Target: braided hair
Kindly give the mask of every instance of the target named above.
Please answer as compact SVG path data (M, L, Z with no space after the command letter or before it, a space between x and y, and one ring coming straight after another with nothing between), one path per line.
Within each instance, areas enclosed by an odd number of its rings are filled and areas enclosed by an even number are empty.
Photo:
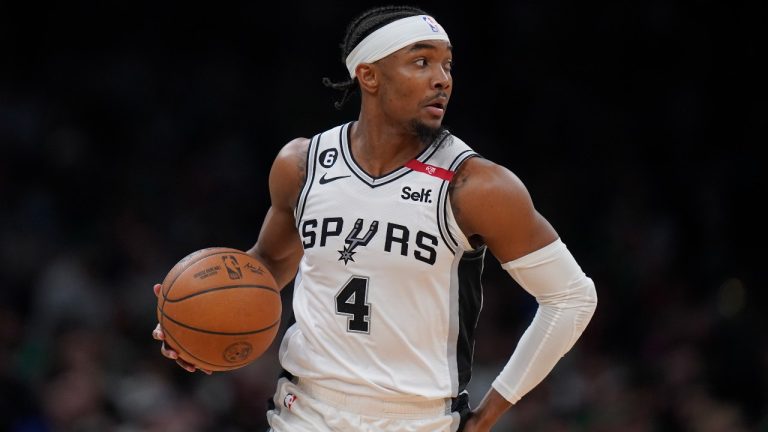
M409 6L394 6L393 5L372 8L359 15L349 24L343 41L340 45L341 51L341 60L344 65L347 57L351 52L363 39L376 30L390 23L400 19L418 15L428 15L426 12L418 8ZM322 81L325 86L343 92L341 99L334 103L335 109L340 110L347 101L354 91L358 89L357 82L357 78L353 77L341 82L334 82L325 76Z

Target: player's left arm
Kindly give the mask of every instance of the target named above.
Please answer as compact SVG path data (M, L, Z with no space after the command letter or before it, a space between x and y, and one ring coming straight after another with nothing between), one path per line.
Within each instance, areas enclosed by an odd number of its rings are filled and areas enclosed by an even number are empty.
M452 181L450 199L458 224L474 245L485 244L518 284L535 297L539 305L537 313L508 362L466 424L465 431L487 431L507 409L546 377L558 361L575 343L592 317L597 301L593 282L584 273L549 222L535 209L529 193L521 180L506 168L481 158L473 158L464 163Z

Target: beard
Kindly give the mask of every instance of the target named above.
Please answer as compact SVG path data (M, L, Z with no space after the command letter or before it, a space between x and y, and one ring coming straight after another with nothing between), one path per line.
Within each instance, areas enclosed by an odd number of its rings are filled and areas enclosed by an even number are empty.
M447 133L447 129L442 124L436 128L431 127L418 120L414 119L410 122L411 130L423 144L428 145L432 144L435 140Z

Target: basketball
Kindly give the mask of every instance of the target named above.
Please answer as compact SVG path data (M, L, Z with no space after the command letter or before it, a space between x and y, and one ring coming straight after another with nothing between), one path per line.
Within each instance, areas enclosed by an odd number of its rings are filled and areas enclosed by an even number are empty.
M196 251L183 258L168 272L162 284L161 294L158 298L157 317L165 336L165 343L177 352L181 359L200 368L216 371L225 371L243 367L259 357L268 349L275 338L280 324L282 309L280 294L273 276L261 262L241 250L221 247L213 247Z

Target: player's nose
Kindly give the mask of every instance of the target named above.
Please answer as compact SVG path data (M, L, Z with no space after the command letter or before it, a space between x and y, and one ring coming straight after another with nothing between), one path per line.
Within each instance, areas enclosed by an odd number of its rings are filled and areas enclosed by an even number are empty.
M441 89L446 90L450 88L452 83L452 78L449 70L444 65L440 64L436 64L432 69L433 70L431 82L431 87L434 89Z

